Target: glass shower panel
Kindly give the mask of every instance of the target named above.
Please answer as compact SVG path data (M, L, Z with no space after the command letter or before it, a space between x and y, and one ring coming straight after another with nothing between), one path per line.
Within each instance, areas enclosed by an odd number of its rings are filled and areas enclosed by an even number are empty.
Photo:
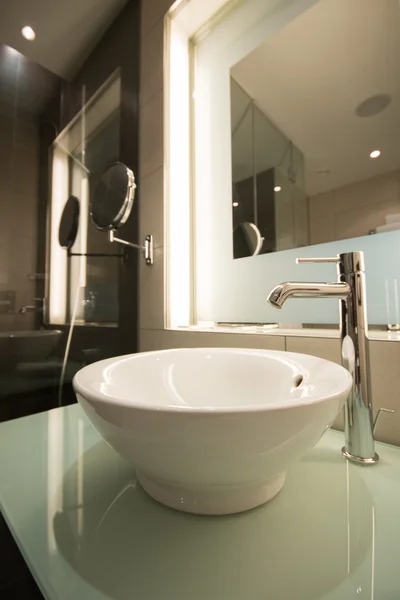
M301 247L308 246L310 243L309 218L309 213L308 198L303 188L293 185L293 192L294 214L294 247L298 248Z
M238 229L241 224L250 222L258 228L262 241L260 254L269 253L303 246L309 244L308 207L308 199L304 191L305 185L305 167L303 154L265 114L239 84L231 76L230 85L232 143L232 172L233 188L232 199L234 258L249 256L249 252L241 254L238 250Z
M90 192L102 170L120 158L120 119L121 87L120 70L116 69L88 99L85 85L73 85L6 45L0 45L0 202L2 213L0 228L0 421L75 401L71 385L73 376L84 364L111 354L118 354L118 337L109 330L118 328L120 272L124 256L119 249L110 244L105 233L97 230L91 222L89 212ZM64 207L70 195L79 201L79 223L76 239L69 250L59 245L59 226ZM60 133L60 127L66 120L66 102L72 116ZM99 327L99 335L87 333L86 327ZM106 349L102 340L107 339Z
M255 160L257 174L273 168L283 172L287 172L288 166L288 140L282 133L266 116L255 104L254 107L254 126Z
M85 301L85 310L84 319L85 323L101 323L108 326L115 326L119 319L118 295L119 289L119 274L123 256L120 248L110 244L105 233L96 229L89 218L87 229L87 245ZM88 136L86 146L86 164L89 174L89 195L96 184L99 174L111 164L119 160L120 136L120 79L117 72L109 85L113 87L113 111L98 124Z
M49 21L46 6L32 2L31 22L42 23L36 40L28 41L22 37L7 7L0 11L4 24L0 46L0 203L2 218L0 224L0 421L77 401L72 386L73 375L84 365L95 360L138 351L138 254L110 243L105 232L97 230L90 220L90 195L100 175L111 163L121 161L136 174L138 170L138 137L137 133L139 73L138 69L140 2L123 2L99 12L96 19L87 21L81 13L82 33L70 44L78 14L66 3L61 4ZM136 202L129 218L121 230L122 237L138 242L138 207ZM59 229L64 209L70 199L68 213L71 225ZM49 52L54 46L54 30L63 52Z
M107 325L118 325L118 306L119 266L123 256L117 247L111 246L105 233L97 230L90 219L90 195L102 171L119 158L120 130L120 75L118 69L92 96L89 101L85 102L85 87L81 91L83 106L76 116L59 135L53 144L53 191L51 202L52 213L51 250L50 260L53 274L49 291L50 312L49 323L84 325L97 324L96 314L102 324L105 320L104 314L108 315ZM79 201L79 223L76 238L71 248L60 250L58 239L59 214L70 195ZM60 160L64 161L64 174L57 171L54 166ZM109 310L101 312L93 307L104 306L109 303ZM57 282L56 278L61 279L61 288ZM66 307L59 311L60 304Z
M295 229L294 224L295 216L294 211L295 209L293 197L294 193L294 186L287 176L283 174L280 170L276 170L275 174L276 188L280 190L275 192L275 216L276 238L276 250L279 251L293 248L295 243Z
M284 159L287 145L287 140L277 128L270 122L259 108L253 104L254 116L254 147L256 182L257 212L257 225L264 240L261 253L275 252L281 243L282 233L282 227L281 223L286 224L284 198L278 196L276 191L282 184L279 180L280 173L278 169ZM286 189L282 195L287 194L288 190L286 185Z
M253 106L251 100L237 84L232 79L231 84L231 98L232 114L231 125L232 147L232 200L233 232L237 231L242 223L254 223L256 219L255 175L254 171L253 130ZM240 244L235 243L235 252L240 254Z

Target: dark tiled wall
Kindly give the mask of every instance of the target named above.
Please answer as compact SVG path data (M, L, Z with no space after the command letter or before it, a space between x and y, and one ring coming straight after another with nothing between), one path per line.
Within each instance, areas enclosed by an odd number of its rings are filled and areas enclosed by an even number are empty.
M15 304L8 313L0 301L0 331L22 329L33 329L36 316L32 313L21 315L18 311L22 305L32 304L32 300L37 294L35 273L38 267L38 226L40 219L44 222L46 207L40 204L41 170L41 141L45 106L58 94L61 83L61 79L6 45L0 43L0 208L1 212L0 227L0 300L4 300L4 292L15 292ZM52 125L52 136L55 131Z
M33 328L33 314L20 315L17 310L21 305L31 304L35 293L35 281L33 275L36 269L37 235L36 225L38 204L39 154L39 124L33 120L25 119L17 114L12 116L0 113L0 205L1 209L0 230L0 290L15 291L15 306L9 314L0 314L0 331Z

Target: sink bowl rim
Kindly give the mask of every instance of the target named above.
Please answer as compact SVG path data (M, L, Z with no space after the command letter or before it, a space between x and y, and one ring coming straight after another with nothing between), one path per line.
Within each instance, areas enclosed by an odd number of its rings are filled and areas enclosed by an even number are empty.
M181 348L161 350L122 355L102 360L86 366L77 373L73 380L74 391L87 400L121 408L161 414L212 415L233 415L251 413L262 413L279 411L304 407L342 398L344 394L349 393L352 383L352 376L345 368L331 361L310 355L285 351L230 347L228 348L213 347L207 348L198 347L194 348ZM302 360L311 362L315 361L325 364L329 364L341 379L339 386L335 391L320 393L312 397L295 398L284 402L281 401L255 405L203 406L141 403L132 399L123 398L95 390L82 380L92 371L102 369L98 372L103 373L103 368L114 363L125 360L130 360L134 361L144 356L176 354L181 353L193 353L197 351L202 353L211 352L219 354L241 354L290 359L294 362Z

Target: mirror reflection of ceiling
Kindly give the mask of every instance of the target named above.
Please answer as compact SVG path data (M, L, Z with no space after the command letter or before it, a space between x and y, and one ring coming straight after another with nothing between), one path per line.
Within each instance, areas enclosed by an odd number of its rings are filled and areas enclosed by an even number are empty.
M304 153L306 165L306 193L312 195L397 169L400 163L400 36L400 0L321 0L233 67L230 73L275 125ZM363 101L377 94L391 95L390 104L374 116L357 116L356 109ZM381 157L371 161L370 152L376 149L381 150Z
M52 72L66 79L71 79L78 70L108 27L125 5L128 0L66 0L60 1L38 0L0 0L0 43L10 46ZM36 33L36 39L28 42L21 34L21 28L29 24Z

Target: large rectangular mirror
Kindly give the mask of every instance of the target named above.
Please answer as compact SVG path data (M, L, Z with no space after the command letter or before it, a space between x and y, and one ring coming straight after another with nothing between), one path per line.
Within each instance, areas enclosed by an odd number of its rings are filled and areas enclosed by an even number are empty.
M383 328L400 322L400 142L398 134L400 123L400 1L394 0L237 0L215 15L189 39L182 62L172 60L174 79L183 85L171 87L169 106L173 119L174 144L169 147L173 167L169 195L169 222L175 225L170 261L181 268L182 256L190 256L194 263L193 282L186 276L186 290L192 290L193 321L199 323L262 323L338 325L337 300L300 299L286 305L279 313L265 301L271 289L283 281L335 281L337 276L334 266L323 264L296 265L296 258L332 256L346 252L364 252L366 266L369 325ZM175 280L176 298L181 306L183 266ZM192 159L192 180L186 182L183 175L189 171L188 156ZM194 239L193 247L182 253L188 239ZM184 24L174 39L179 46ZM178 146L176 132L182 133ZM190 209L190 189L194 195ZM187 260L185 274L191 269Z
M400 152L399 129L400 124L399 73L400 40L399 31L399 3L395 0L373 1L321 0L269 37L230 68L233 251L235 258L267 253L386 232L400 229Z

